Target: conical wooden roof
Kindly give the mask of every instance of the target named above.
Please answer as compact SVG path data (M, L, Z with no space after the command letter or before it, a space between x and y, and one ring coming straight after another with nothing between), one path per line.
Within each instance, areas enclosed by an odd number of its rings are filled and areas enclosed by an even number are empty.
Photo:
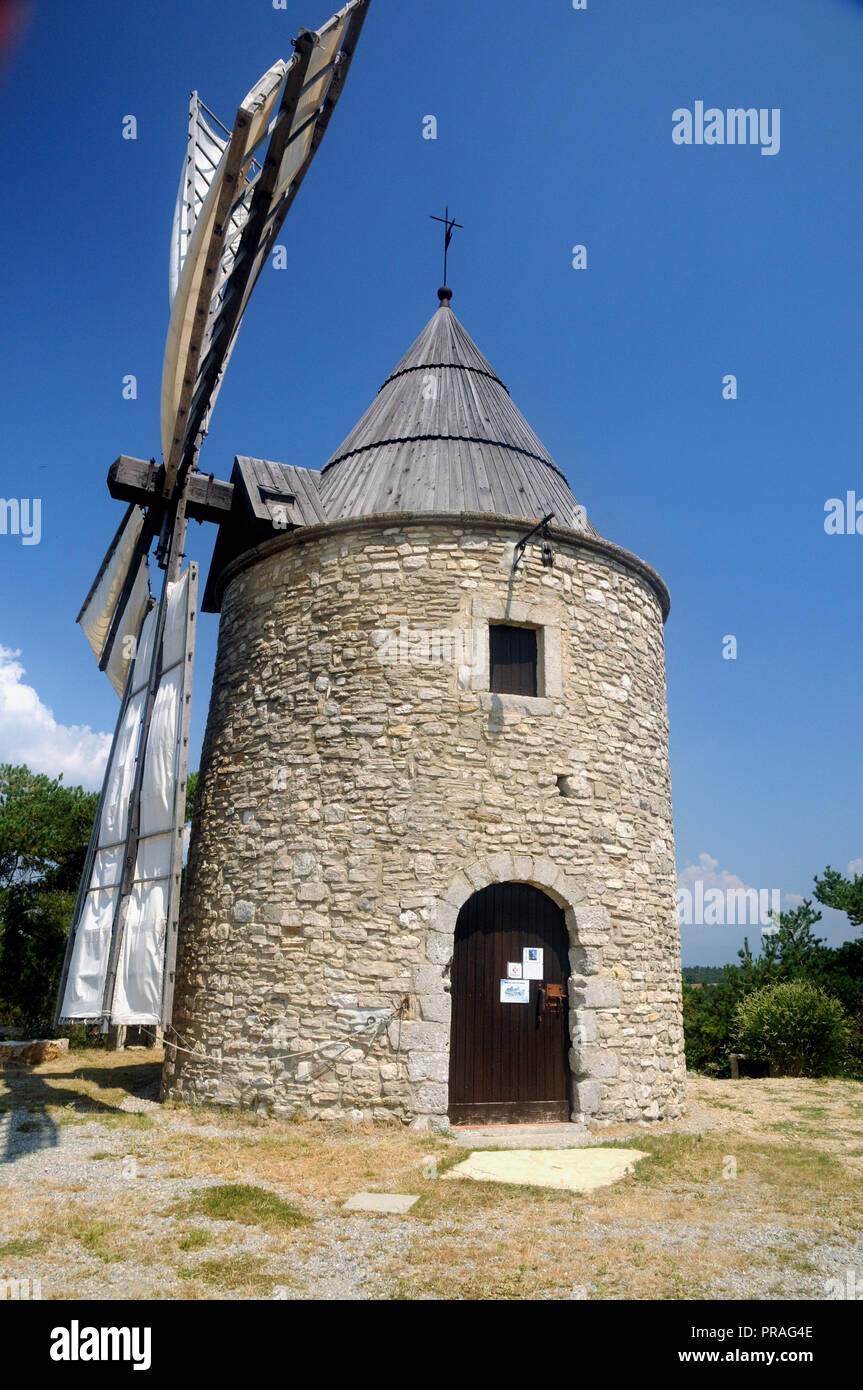
M534 521L554 511L556 525L585 529L582 515L561 471L512 401L505 386L449 307L450 291L440 290L441 305L418 338L383 384L375 400L321 472L321 499L329 520L391 512L484 512ZM588 522L587 533L597 534Z

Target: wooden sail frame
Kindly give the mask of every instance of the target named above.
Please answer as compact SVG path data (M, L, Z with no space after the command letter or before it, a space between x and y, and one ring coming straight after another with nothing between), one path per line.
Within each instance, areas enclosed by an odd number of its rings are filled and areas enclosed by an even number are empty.
M322 140L343 89L371 0L352 0L317 32L303 30L294 42L295 52L285 71L284 87L261 171L252 184L243 180L244 161L256 147L242 139L252 116L254 90L238 111L231 142L226 150L224 177L217 186L215 178L209 197L218 199L210 242L205 247L203 228L194 254L203 258L204 273L201 279L194 311L194 330L182 368L182 386L174 413L163 375L163 447L165 451L164 496L171 497L181 466L188 466L198 452L250 295ZM225 252L232 188L238 201L249 196L249 208L230 272L218 293L214 292L218 267ZM286 149L310 130L307 152L285 186L279 182ZM319 68L313 63L315 49L335 40L335 53ZM167 379L180 371L180 355L171 349L170 334L166 358ZM306 117L303 101L318 84L323 84L320 101ZM304 117L297 126L298 112Z
M178 207L186 200L191 216L187 244L176 246L177 281L163 369L162 404L163 466L120 456L108 476L112 494L146 506L143 524L119 592L98 663L106 670L141 565L158 533L157 559L164 573L145 688L135 684L136 700L145 689L123 840L100 847L103 818L121 730L126 727L138 665L131 660L80 884L62 972L54 1022L87 1020L63 1011L88 893L117 888L99 1010L87 1015L107 1032L114 1019L119 965L142 841L141 803L154 710L163 677L162 658L169 595L180 578L189 513L201 520L218 520L231 505L232 485L200 478L197 459L209 417L251 293L326 130L345 81L371 0L351 0L318 31L301 30L290 63L277 62L246 96L199 207L197 203L197 126L201 110L220 125L194 92L190 101L187 149ZM188 575L168 873L148 881L167 882L165 934L159 1017L165 1027L171 1019L176 961L197 601L198 566L192 561L183 575ZM119 882L92 887L97 853L123 850ZM95 593L131 513L130 507L83 605L79 619ZM286 180L284 173L293 141L302 155ZM267 153L259 163L255 153L269 136ZM209 140L221 143L222 137L210 127ZM281 90L278 116L269 120ZM140 640L148 614L137 629ZM325 61L313 62L319 48ZM172 280L175 258L172 232Z

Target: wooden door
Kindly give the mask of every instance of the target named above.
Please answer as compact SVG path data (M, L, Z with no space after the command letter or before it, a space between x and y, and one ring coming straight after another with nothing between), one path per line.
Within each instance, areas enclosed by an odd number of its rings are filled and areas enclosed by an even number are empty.
M452 976L452 1017L450 1050L449 1115L454 1123L486 1123L562 1121L570 1120L566 983L569 975L567 932L563 912L548 896L530 885L510 882L491 886L476 893L462 907L456 924ZM524 979L525 951L541 951L541 979ZM505 980L510 996L527 995L527 1002L501 1001L501 984ZM522 966L522 981L508 978L510 962ZM549 985L563 995L556 1008Z

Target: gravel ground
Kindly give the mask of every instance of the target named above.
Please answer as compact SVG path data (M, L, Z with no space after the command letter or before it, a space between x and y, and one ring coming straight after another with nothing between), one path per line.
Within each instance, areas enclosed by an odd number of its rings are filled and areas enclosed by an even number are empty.
M269 1181L242 1160L255 1137L277 1133L258 1123L236 1130L245 1144L229 1177L202 1170L178 1176L177 1143L231 1140L227 1121L158 1104L150 1089L101 1106L105 1116L26 1105L0 1113L0 1277L39 1280L43 1299L242 1298L341 1300L459 1297L647 1297L652 1266L680 1272L680 1291L664 1297L731 1299L823 1299L830 1295L829 1279L845 1284L850 1271L863 1287L863 1238L856 1222L845 1228L842 1211L807 1222L771 1206L758 1185L740 1186L730 1206L728 1183L691 1179L653 1188L630 1186L625 1195L554 1208L532 1190L486 1188L479 1204L463 1190L480 1184L442 1183L406 1217L341 1213L343 1198ZM665 1133L717 1136L732 1154L741 1131L759 1139L782 1127L768 1082L729 1092L719 1083L700 1083L711 1105L695 1100L685 1121ZM288 1233L173 1211L174 1205L226 1180L267 1188L301 1209L312 1222ZM825 1126L824 1151L850 1151L849 1165L860 1161L863 1118L854 1093L836 1092L852 1127ZM362 1182L360 1168L354 1190L423 1191L419 1184ZM332 1133L310 1123L302 1132L314 1165L314 1145L330 1144ZM142 1117L147 1129L117 1127L118 1110ZM539 1281L519 1294L517 1276L527 1262ZM769 1155L793 1151L786 1136L771 1135ZM207 1233L200 1249L179 1244L188 1231ZM805 1108L788 1091L782 1115ZM445 1143L441 1152L459 1162L466 1150ZM477 1280L488 1271L490 1293L476 1292ZM603 1130L591 1142L612 1142L617 1134ZM356 1164L357 1134L344 1140ZM640 1145L644 1129L624 1136ZM569 1262L556 1261L563 1241ZM703 1204L703 1218L691 1212Z
M164 1163L136 1164L134 1180L124 1170L126 1151L123 1134L107 1133L98 1122L20 1133L17 1126L34 1121L28 1110L17 1110L0 1116L0 1185L13 1191L19 1212L35 1197L40 1212L66 1209L71 1199L80 1218L97 1223L114 1214L117 1204L127 1209L133 1182L136 1244L149 1232L155 1240L191 1223L227 1240L206 1251L224 1261L244 1255L264 1260L272 1275L272 1297L356 1300L382 1296L380 1269L393 1263L417 1230L411 1222L391 1217L333 1215L331 1205L313 1202L280 1188L277 1195L298 1205L313 1219L318 1249L307 1255L294 1251L286 1258L281 1240L251 1227L196 1216L190 1220L157 1214L207 1187L220 1186L221 1178L203 1175L186 1179L167 1176ZM109 1263L96 1259L84 1248L69 1247L44 1259L28 1255L26 1278L41 1280L42 1298L130 1299L185 1296L174 1265L130 1257ZM41 1225L16 1230L16 1239L36 1237ZM128 1109L160 1111L160 1105L138 1101ZM176 1133L183 1130L182 1122L170 1117L164 1126ZM220 1135L218 1127L195 1127L194 1134ZM94 1152L113 1154L111 1159L91 1157Z

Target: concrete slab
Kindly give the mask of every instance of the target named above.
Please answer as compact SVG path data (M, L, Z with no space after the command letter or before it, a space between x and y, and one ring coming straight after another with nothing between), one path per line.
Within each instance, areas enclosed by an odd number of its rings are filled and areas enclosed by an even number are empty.
M461 1146L473 1150L486 1148L511 1149L569 1149L602 1142L587 1127L572 1123L550 1123L546 1124L510 1124L475 1127L453 1126L450 1132L453 1139Z
M648 1154L638 1150L592 1147L567 1151L531 1150L473 1153L465 1160L442 1175L444 1179L461 1179L553 1188L587 1193L612 1184L634 1170L635 1164Z
M418 1195L375 1193L361 1192L354 1195L343 1204L343 1210L350 1211L366 1212L378 1214L403 1214L409 1211L419 1199Z

